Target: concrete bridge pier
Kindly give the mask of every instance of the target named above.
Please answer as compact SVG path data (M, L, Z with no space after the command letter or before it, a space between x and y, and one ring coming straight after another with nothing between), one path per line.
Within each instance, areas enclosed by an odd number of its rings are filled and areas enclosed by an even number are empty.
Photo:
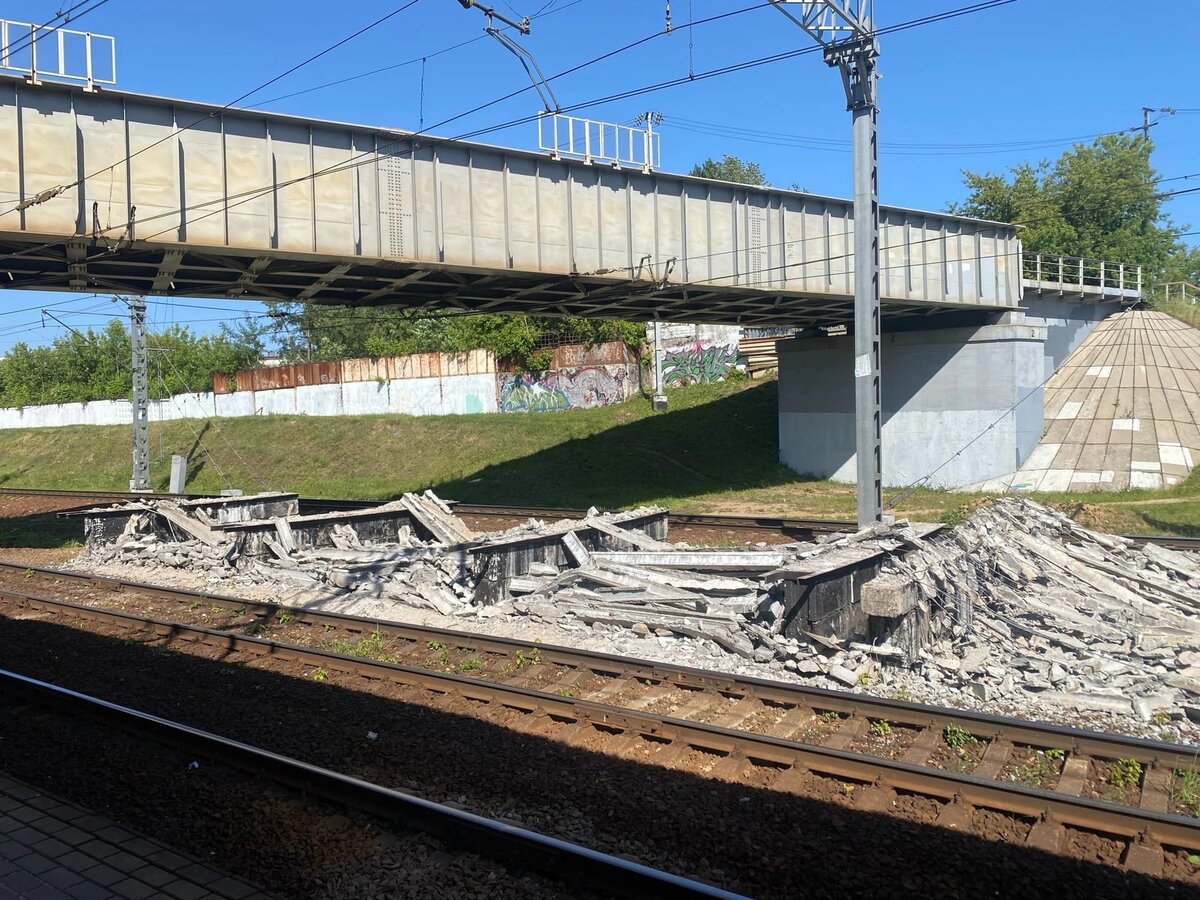
M1043 417L1042 388L1047 327L1028 324L993 324L884 334L882 346L882 448L885 485L906 485L932 474L930 486L956 486L1012 472L1035 447L1041 435ZM799 472L850 483L856 478L853 372L853 339L849 336L797 338L779 342L779 434L782 462Z

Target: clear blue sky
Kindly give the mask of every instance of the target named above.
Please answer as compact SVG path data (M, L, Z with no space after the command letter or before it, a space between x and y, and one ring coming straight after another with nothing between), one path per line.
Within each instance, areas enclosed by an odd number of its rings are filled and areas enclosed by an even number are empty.
M1027 159L1055 158L1075 140L1140 125L1142 106L1200 109L1194 55L1178 41L1165 51L1161 35L1200 35L1200 4L1149 3L1137 8L1116 0L1020 0L1010 5L888 36L882 40L880 197L887 204L937 210L963 196L961 169L998 171ZM419 0L412 8L243 102L279 111L405 129L426 128L483 103L486 109L433 131L451 137L533 113L539 104L532 90L505 102L489 102L529 83L515 59L482 33L483 15L452 0ZM210 0L188 3L157 0L110 0L73 26L117 36L119 88L223 104L400 6L400 0L335 4L303 0ZM697 161L730 153L760 162L771 182L846 197L850 190L849 125L839 78L812 54L593 108L577 114L624 123L646 108L663 112L663 169L684 172ZM680 76L708 70L808 45L810 39L772 7L757 9L688 31L686 22L756 5L757 0L672 0L674 31L552 83L563 107ZM548 76L664 29L665 0L494 0L498 11L535 16L532 35L521 40ZM43 305L74 327L99 326L121 311L107 298L0 291L0 354L17 341L48 342L63 329L37 311ZM1159 119L1153 163L1166 178L1200 171L1200 113L1181 113ZM152 298L152 324L188 323L206 332L251 304ZM880 27L967 5L967 0L875 0ZM61 0L22 0L5 8L10 18L44 21L55 15ZM490 143L536 149L536 127L523 124L478 138ZM1167 203L1174 220L1200 230L1200 193ZM332 87L309 89L387 66L395 68ZM480 38L437 56L439 50Z

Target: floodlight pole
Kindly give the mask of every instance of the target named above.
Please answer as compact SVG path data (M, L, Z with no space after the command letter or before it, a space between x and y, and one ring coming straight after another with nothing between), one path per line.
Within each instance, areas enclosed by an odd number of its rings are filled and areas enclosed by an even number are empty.
M854 357L858 524L861 528L882 520L881 407L878 166L877 157L877 60L879 51L873 25L872 0L825 0L816 3L797 0L771 0L772 4L823 46L825 63L839 70L853 120L854 244Z

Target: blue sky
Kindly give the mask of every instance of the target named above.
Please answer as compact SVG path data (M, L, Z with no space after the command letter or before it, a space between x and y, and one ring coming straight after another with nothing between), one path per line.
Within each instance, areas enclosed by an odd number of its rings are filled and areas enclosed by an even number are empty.
M1143 106L1200 109L1192 56L1181 45L1164 53L1161 34L1200 35L1200 3L1165 4L1134 6L1115 0L1019 0L1006 6L888 36L882 41L880 198L887 204L937 210L963 196L961 169L998 171L1027 159L1055 158L1074 141L1141 125ZM404 129L427 128L484 103L485 109L431 131L451 137L533 113L539 104L532 90L501 103L493 100L529 83L514 58L482 33L483 15L452 0L419 0L412 8L250 98L240 105ZM224 104L402 5L400 0L333 4L304 0L165 2L158 0L110 0L72 26L116 36L120 89ZM730 153L760 162L771 182L838 196L850 195L849 121L838 77L813 53L798 58L587 109L576 114L621 123L648 109L663 113L663 169L683 172L705 157ZM688 22L756 5L757 0L672 0L673 31L552 83L562 106L805 46L810 39L773 8L760 8L692 29L680 28ZM533 16L532 35L520 39L548 76L665 29L665 0L494 0L498 11ZM0 292L0 354L19 341L42 344L63 333L63 326L39 313L43 304L73 328L98 327L122 311L107 298L31 292ZM1156 116L1154 164L1166 178L1200 172L1200 113ZM151 324L186 323L207 332L253 304L151 298ZM966 5L968 0L876 0L876 15L881 27ZM55 15L61 0L28 0L7 4L6 16L43 22ZM523 124L477 138L490 143L536 149L536 126ZM1172 219L1200 230L1200 193L1167 202ZM386 67L385 71L329 87L321 85ZM1200 185L1200 177L1171 187Z

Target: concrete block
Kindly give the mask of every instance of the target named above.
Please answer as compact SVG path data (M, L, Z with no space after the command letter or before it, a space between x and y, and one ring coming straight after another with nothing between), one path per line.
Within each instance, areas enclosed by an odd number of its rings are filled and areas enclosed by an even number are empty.
M862 585L860 598L863 610L867 615L894 618L902 616L916 608L920 599L920 593L915 582L892 575L880 575Z

